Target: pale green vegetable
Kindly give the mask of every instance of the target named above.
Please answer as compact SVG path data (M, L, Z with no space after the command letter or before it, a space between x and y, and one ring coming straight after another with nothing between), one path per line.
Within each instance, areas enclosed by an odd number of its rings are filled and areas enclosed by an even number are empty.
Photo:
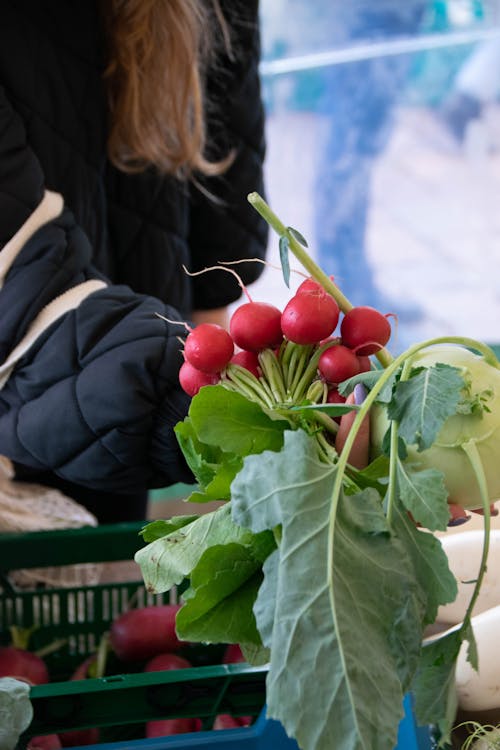
M22 732L26 730L32 721L33 711L29 696L30 692L30 687L28 683L10 677L0 678L0 750L14 750Z
M440 363L457 368L464 379L466 386L456 414L447 418L431 447L418 451L416 446L409 446L408 455L405 463L412 463L416 469L436 469L443 472L450 502L458 504L465 508L476 509L483 505L475 472L467 452L468 446L475 446L486 476L489 500L493 502L500 498L500 370L488 363L481 355L477 355L460 346L439 346L419 352L411 362L414 367L427 367ZM380 452L383 438L389 425L385 407L377 404L372 411L372 446L375 454Z

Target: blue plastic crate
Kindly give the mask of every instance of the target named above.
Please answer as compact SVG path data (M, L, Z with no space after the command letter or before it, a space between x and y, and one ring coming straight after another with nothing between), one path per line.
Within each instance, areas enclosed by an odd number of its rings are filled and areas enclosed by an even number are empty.
M404 716L399 725L398 738L398 742L395 750L432 750L434 745L429 727L418 727L413 709L413 703L412 696L409 694L405 696L403 704L404 710Z
M211 747L226 750L299 750L298 744L287 736L281 724L277 721L265 718L265 708L252 726L225 730L199 732L160 738L123 742L104 743L94 746L94 750L207 750ZM432 750L433 746L430 732L427 727L418 727L415 720L411 696L407 695L404 701L405 714L399 726L398 741L395 750ZM83 747L72 750L87 750Z

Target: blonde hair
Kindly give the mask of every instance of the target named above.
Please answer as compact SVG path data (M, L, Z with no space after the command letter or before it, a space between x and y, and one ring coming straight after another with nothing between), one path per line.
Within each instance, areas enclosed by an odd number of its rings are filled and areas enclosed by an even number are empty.
M231 161L231 155L220 161L212 161L205 157L206 142L205 119L206 108L204 79L207 65L212 62L221 36L227 53L230 49L229 31L217 1L210 6L202 0L102 0L101 6L108 57L104 75L109 106L108 156L117 169L127 172L139 172L152 165L161 171L185 179L196 173L210 175L222 173Z

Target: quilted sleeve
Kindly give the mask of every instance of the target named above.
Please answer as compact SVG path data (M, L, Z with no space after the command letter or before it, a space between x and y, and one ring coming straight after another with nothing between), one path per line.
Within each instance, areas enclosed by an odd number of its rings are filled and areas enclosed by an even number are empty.
M180 389L177 376L182 357L175 327L158 318L156 312L173 319L177 313L154 298L135 294L128 287L111 286L92 294L75 309L65 314L37 339L0 392L0 454L7 455L14 463L42 472L51 472L62 479L84 487L111 492L130 493L180 482L193 481L177 443L173 428L187 413L189 399Z
M198 270L221 261L266 257L267 225L247 202L247 194L254 191L264 194L263 175L263 164L265 153L264 116L259 77L260 37L257 0L226 0L222 5L225 16L232 28L232 56L220 58L209 75L208 86L208 100L214 104L208 122L209 157L221 158L234 148L235 158L229 170L221 176L203 181L203 186L216 199L193 187L192 207L190 221L190 242L192 270ZM233 276L223 272L213 272L208 281L204 275L193 278L194 309L207 309L225 306L241 297L241 291ZM262 263L243 263L237 269L245 284L249 284L261 275L263 268Z

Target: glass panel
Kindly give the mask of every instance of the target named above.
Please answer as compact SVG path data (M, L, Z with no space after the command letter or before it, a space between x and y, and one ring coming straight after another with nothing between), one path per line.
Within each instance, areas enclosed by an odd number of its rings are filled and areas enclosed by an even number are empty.
M399 315L390 349L395 354L414 342L438 335L468 335L491 342L499 342L500 300L500 35L499 2L398 0L262 0L263 58L262 75L267 117L268 156L266 169L268 201L285 224L295 226L307 239L313 256L355 304L368 304ZM293 273L290 291L284 285L279 270L269 268L251 290L251 296L283 306L302 277ZM271 234L269 262L278 264L278 238Z

